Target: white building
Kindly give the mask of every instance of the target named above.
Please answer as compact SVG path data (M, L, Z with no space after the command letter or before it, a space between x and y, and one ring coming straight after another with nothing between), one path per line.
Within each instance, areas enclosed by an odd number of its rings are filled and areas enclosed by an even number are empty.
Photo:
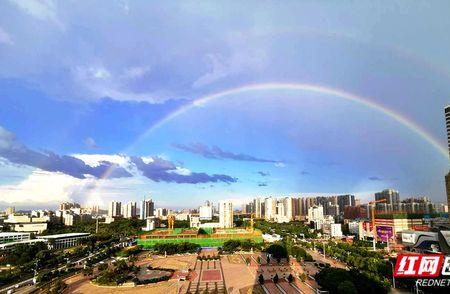
M163 208L157 208L155 211L155 216L159 218L161 218L166 217L168 213L167 214L167 209Z
M199 216L200 220L211 220L213 216L213 208L212 204L208 201L206 201L205 204L199 207Z
M64 225L68 226L72 226L80 222L81 220L81 216L73 213L65 213L63 216L63 221Z
M264 216L266 221L272 221L275 219L277 202L275 198L269 197L270 198L266 198L264 202L265 211L265 215Z
M178 213L176 214L175 215L175 219L178 220L182 221L186 221L190 219L191 215L190 213Z
M143 231L150 231L156 229L159 225L160 220L157 217L153 216L152 217L148 217L146 220L146 227L142 228Z
M293 220L293 211L292 198L290 197L285 197L278 200L277 199L276 212L274 218L276 222L281 223L289 222Z
M357 221L352 221L348 223L349 228L349 232L352 234L356 235L359 234L359 222Z
M13 231L20 232L31 232L39 234L47 229L47 224L50 218L49 216L36 218L35 217L31 217L27 215L20 215L10 214L7 219L4 220L4 223L8 225Z
M154 216L154 202L150 199L145 200L141 201L140 214L140 219L144 220L148 218L149 217Z
M194 218L194 216L190 218L190 227L193 228L199 228L201 223L200 220L200 218L196 216Z
M113 201L111 201L108 206L108 216L111 217L117 217L121 216L121 202Z
M334 224L330 224L330 235L332 238L337 237L341 237L343 236L341 224L339 223L332 223Z
M13 242L23 241L30 240L30 233L9 232L0 232L0 244L6 243Z
M49 244L49 248L52 249L58 249L72 247L78 245L81 240L85 238L89 237L90 233L68 233L66 234L58 234L54 235L38 236L36 237L37 239L44 240Z
M271 243L281 241L283 239L280 235L276 234L262 234L262 237L265 242Z
M261 201L261 198L258 197L253 200L253 204L254 210L255 218L262 218L264 215L264 201Z
M137 215L137 203L132 201L130 202L129 202L123 206L123 217L126 218L135 218Z
M322 220L324 219L323 206L313 206L308 208L308 220L309 222L313 221Z
M224 200L219 202L219 222L221 227L224 228L233 228L233 206L231 201L228 201Z

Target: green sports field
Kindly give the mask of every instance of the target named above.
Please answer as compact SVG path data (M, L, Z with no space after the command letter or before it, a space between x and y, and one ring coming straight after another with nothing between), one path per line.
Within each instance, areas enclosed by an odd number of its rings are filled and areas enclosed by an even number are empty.
M197 244L203 247L215 247L222 246L226 241L231 240L242 240L249 239L253 240L258 243L263 241L261 236L247 236L245 237L211 238L183 238L151 239L138 239L137 241L138 245L141 245L145 248L150 248L158 243L179 243L188 242Z

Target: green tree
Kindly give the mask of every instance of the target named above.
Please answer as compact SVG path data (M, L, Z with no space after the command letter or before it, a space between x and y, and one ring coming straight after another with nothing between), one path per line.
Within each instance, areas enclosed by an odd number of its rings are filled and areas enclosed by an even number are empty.
M358 293L354 284L350 281L344 281L340 283L337 288L337 293L340 294L356 294Z
M262 274L260 274L258 278L259 284L262 284L260 285L264 284L264 278Z
M276 285L278 283L279 279L277 272L273 278L273 281Z
M279 259L282 258L287 258L288 254L287 250L283 245L277 244L272 244L266 249L267 253L271 254L273 258Z

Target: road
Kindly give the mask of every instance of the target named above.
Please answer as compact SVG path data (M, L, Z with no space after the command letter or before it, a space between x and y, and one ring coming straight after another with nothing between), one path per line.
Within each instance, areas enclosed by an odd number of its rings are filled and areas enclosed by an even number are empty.
M322 254L319 252L307 249L306 251L318 262L324 263L328 263L333 267L341 268L344 269L348 269L347 265L346 264L329 257L326 257L324 258L323 254ZM326 252L325 251L325 256L326 256Z

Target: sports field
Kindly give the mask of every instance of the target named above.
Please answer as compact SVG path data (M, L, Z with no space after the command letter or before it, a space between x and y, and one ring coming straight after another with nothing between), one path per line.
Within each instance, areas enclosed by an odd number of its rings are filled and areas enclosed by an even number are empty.
M138 245L142 245L145 248L149 248L153 246L158 243L179 243L188 242L197 244L203 247L216 247L221 246L227 241L232 239L237 240L242 240L249 239L253 240L258 243L263 241L261 236L248 235L250 236L240 237L241 236L231 237L215 238L211 237L189 238L178 238L144 239L138 239L137 241Z

